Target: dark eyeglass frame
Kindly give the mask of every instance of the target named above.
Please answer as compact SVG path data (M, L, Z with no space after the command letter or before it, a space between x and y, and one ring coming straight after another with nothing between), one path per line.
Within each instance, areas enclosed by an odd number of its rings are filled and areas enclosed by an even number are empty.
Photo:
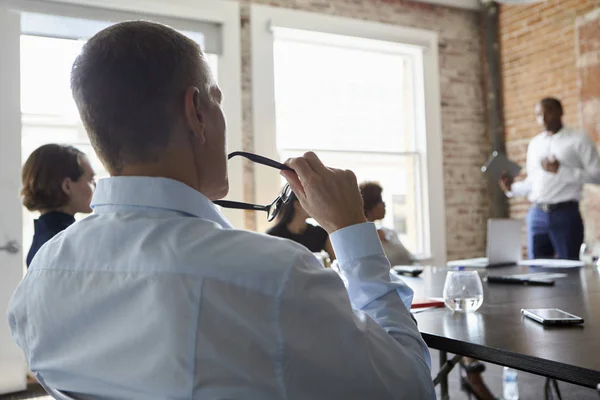
M215 204L225 208L236 209L262 211L267 212L267 219L269 223L276 218L281 208L282 204L286 204L293 200L295 196L288 183L286 184L277 198L270 205L262 205L226 200L217 200L212 202ZM229 153L228 160L236 156L244 157L253 162L281 170L294 171L294 170L286 165L272 159L251 153L240 151Z

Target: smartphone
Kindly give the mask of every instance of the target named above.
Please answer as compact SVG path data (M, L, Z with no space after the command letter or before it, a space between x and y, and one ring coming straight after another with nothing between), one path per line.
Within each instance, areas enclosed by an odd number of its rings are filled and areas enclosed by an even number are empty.
M522 309L521 311L523 315L531 319L544 325L566 325L583 324L584 319L556 308L547 308L543 309Z
M531 285L544 286L552 286L556 283L554 280L539 278L531 277L527 277L509 276L511 275L503 276L494 276L488 275L487 279L486 279L488 283L509 284Z
M423 268L421 267L407 266L393 266L392 269L396 274L407 275L414 277L416 277L422 273L423 272Z

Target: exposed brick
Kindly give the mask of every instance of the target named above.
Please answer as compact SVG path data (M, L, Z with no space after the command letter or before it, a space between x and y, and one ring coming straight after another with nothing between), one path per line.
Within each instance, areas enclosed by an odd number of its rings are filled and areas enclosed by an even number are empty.
M600 39L596 26L587 26L580 30L578 44L576 31L578 18L600 7L600 0L551 0L531 5L503 5L500 10L500 36L504 92L504 108L507 152L510 157L523 164L525 160L527 146L531 138L541 130L535 121L534 108L536 102L544 96L555 96L562 100L565 111L565 124L576 127L581 126L582 118L582 103L581 80L587 78L586 87L596 86L596 93L600 94L597 77L600 73L590 70L582 79L578 65L579 53L597 51ZM585 188L582 208L586 229L586 240L600 240L600 190L596 188ZM526 200L510 200L511 217L524 218L529 206ZM600 116L596 113L596 121L600 120Z
M240 12L241 59L242 75L242 101L243 105L242 112L243 151L253 152L254 146L253 125L252 92L252 66L250 16L249 8L242 6ZM243 195L246 202L253 203L255 198L254 191L254 164L247 160L243 160L243 181L245 182ZM245 229L256 230L256 222L255 213L251 211L245 211L244 217Z
M596 142L600 142L600 6L595 13L590 13L578 19L577 24L578 48L578 84L580 96L581 110L583 126ZM586 239L590 242L600 242L600 187L590 187L586 188L582 209L586 217L585 224Z

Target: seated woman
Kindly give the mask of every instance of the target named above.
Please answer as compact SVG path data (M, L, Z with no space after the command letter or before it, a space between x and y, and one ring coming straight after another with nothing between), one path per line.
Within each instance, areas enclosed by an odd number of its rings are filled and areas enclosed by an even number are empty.
M363 182L359 187L363 199L365 215L368 221L373 222L384 219L386 213L386 207L382 197L382 188L378 183L372 182ZM413 265L414 259L410 252L404 247L395 231L391 229L380 227L378 231L385 253L389 260L392 266L399 265Z
M335 258L332 246L327 233L322 227L313 225L306 222L310 216L302 207L297 199L293 198L289 203L282 205L278 215L275 226L269 229L266 233L273 236L289 239L303 245L314 253L320 252L324 250L329 254L331 261Z
M95 174L85 154L72 146L49 144L40 147L31 154L25 163L22 170L22 188L21 192L23 205L30 211L40 211L40 217L34 221L34 238L26 260L28 268L36 252L49 240L57 234L75 222L74 214L79 213L88 213L92 212L90 205L95 183Z

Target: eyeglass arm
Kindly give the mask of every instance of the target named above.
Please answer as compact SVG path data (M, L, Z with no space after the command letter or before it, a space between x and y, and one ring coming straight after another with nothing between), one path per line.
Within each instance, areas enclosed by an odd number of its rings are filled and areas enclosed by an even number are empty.
M233 201L223 200L216 200L218 201L213 201L213 203L222 207L227 208L234 209L251 210L255 210L268 212L270 206L264 206L253 204Z
M266 157L251 153L240 151L236 151L228 154L228 160L236 156L241 156L246 158L256 163L262 164L276 169L294 171L294 170L286 165Z

